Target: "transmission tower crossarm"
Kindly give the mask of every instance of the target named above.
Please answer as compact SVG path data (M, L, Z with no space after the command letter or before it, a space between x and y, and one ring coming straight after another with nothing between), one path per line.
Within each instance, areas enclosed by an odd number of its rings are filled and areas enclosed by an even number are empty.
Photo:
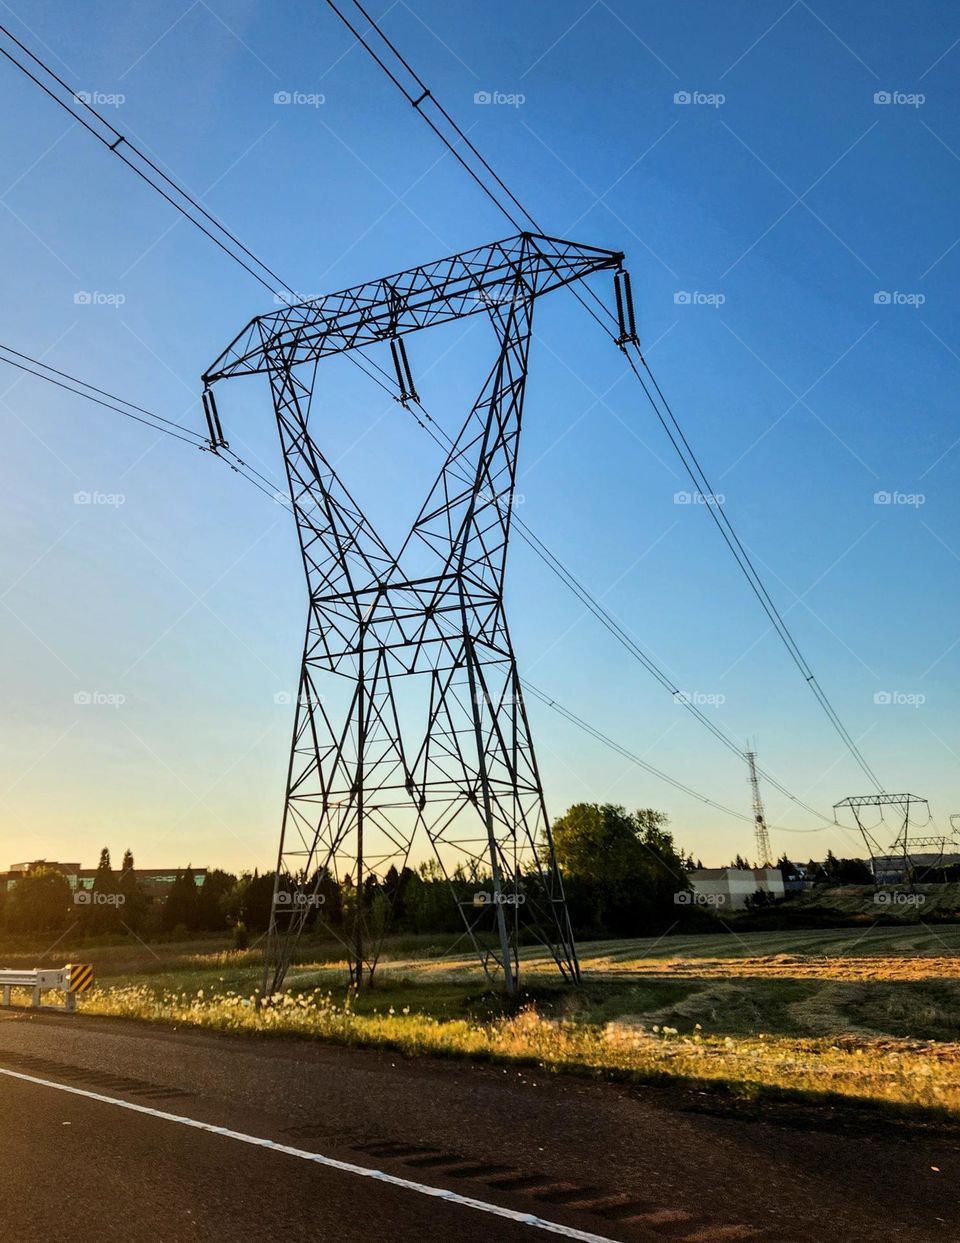
M851 796L842 800L835 805L834 810L842 808L857 809L869 806L902 805L910 803L926 803L927 799L911 794L901 793L899 794L874 794L862 796Z
M515 298L518 284L533 298L570 284L599 271L620 269L624 254L541 235L524 233L319 298L285 307L250 321L203 376L204 383L269 371L271 357L283 353L290 366L367 346L455 319L491 311Z

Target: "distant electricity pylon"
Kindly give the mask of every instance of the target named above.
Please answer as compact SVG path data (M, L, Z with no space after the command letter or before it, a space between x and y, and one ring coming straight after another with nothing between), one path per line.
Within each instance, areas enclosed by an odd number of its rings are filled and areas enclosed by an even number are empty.
M746 754L749 771L749 780L751 785L754 820L755 824L755 842L758 868L774 867L774 861L756 767L756 753L749 750Z
M392 867L401 875L416 837L426 835L449 882L471 879L481 891L464 899L462 885L453 889L468 935L488 976L515 991L521 937L544 942L564 977L579 980L578 962L503 603L503 587L535 299L604 269L614 271L623 337L634 340L633 314L622 254L525 232L518 236L251 320L204 376L204 405L213 449L225 444L211 385L223 379L262 373L268 375L309 592L309 604L263 988L279 989L305 924L335 880L343 896L351 979L358 984L373 975L389 915L383 882ZM419 330L480 313L491 322L499 352L400 551L391 551L350 495L307 424L319 360L379 343L389 347L400 402L418 401L404 340Z
M835 805L834 810L845 809L850 810L870 855L875 884L896 883L905 880L913 882L919 854L933 852L941 862L950 845L950 839L942 835L918 836L912 834L911 817L913 807L920 805L926 810L926 819L921 828L929 825L931 819L928 800L905 792L905 794L878 794L848 797ZM886 849L881 846L876 835L880 825L885 823L884 808L893 808L897 814L896 837ZM877 810L880 818L875 824L865 825L861 812L869 809ZM923 867L937 866L926 860Z

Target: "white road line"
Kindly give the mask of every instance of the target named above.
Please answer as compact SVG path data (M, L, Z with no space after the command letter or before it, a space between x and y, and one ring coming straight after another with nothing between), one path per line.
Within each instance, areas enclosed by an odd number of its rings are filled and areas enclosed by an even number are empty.
M423 1184L371 1168L337 1160L323 1155L171 1113L0 1067L0 1075L57 1090L88 1099L116 1106L127 1110L298 1158L342 1172L376 1180L380 1182L441 1200L585 1243L617 1243L610 1238L579 1230L529 1214L519 1212L444 1189Z

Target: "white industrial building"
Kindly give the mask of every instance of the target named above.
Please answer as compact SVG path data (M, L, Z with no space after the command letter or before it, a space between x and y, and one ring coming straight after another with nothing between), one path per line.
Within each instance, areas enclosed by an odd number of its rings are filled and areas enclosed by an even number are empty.
M737 869L733 867L697 869L689 874L695 902L721 910L741 910L745 908L747 899L758 892L767 892L774 900L783 898L786 892L780 868Z

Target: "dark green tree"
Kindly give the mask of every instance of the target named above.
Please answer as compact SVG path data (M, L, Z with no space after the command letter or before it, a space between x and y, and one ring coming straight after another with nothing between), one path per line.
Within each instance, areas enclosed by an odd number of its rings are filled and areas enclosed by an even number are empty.
M690 909L676 903L675 896L689 888L689 877L667 827L667 816L650 808L630 814L621 805L580 803L572 807L552 825L557 861L564 875L568 900L575 929L581 935L637 935L675 921L678 914Z
M272 905L275 876L273 872L266 873L261 877L256 869L252 874L248 873L241 875L236 887L236 901L234 905L239 921L243 922L249 931L265 932L269 926Z
M6 905L6 925L9 932L40 933L57 932L66 927L69 919L75 919L69 882L59 870L41 865L18 877L13 888L8 891Z
M197 887L192 869L190 864L184 872L178 871L164 904L162 912L161 925L164 931L169 932L179 929L195 930L197 925L198 899Z
M149 904L136 878L134 857L129 847L124 854L118 882L120 893L124 900L119 912L122 923L131 932L140 933L145 925Z
M579 803L573 806L553 824L553 838L558 863L565 876L588 882L611 886L643 872L646 856L636 824L622 806Z
M207 873L198 894L195 921L196 929L203 931L221 931L228 927L231 896L237 884L237 876L219 869L215 869Z
M112 868L109 848L103 847L91 889L85 892L91 900L83 906L83 932L93 935L116 934L122 930L122 909L124 902L118 878Z
M424 861L416 872L411 871L407 877L404 888L405 926L411 931L422 934L456 931L463 928L462 918L455 904L450 885L439 863L434 857ZM484 887L480 882L473 886L461 873L454 879L453 884L458 898L463 901L470 901L474 892Z
M806 866L806 879L815 883L823 882L827 879L827 875L823 865L818 862L811 859Z
M854 858L835 858L830 851L824 869L830 882L839 885L865 885L873 883L873 875L869 867L863 860Z

